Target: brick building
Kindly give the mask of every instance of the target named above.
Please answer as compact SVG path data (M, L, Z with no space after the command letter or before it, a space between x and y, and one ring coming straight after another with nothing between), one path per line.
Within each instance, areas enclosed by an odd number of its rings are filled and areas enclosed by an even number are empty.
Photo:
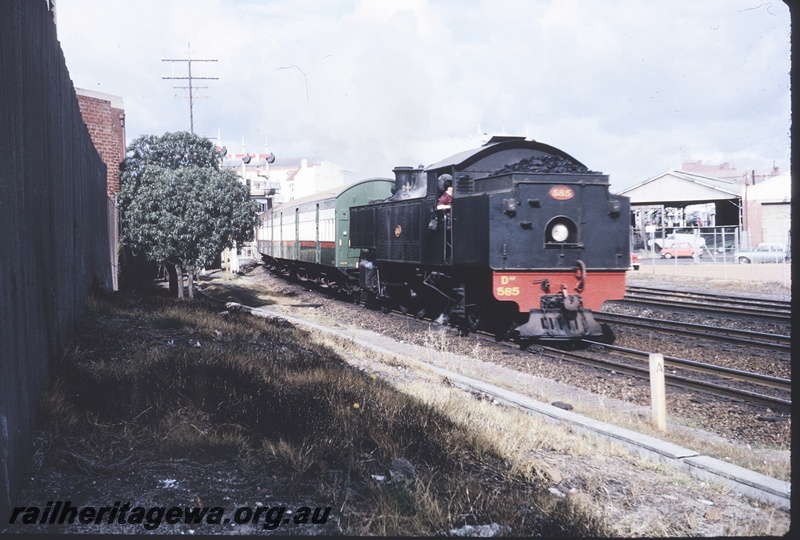
M125 159L126 151L125 124L125 114L122 98L110 95L78 88L75 89L81 114L89 132L91 140L107 167L108 223L109 249L111 254L112 288L117 291L119 284L119 216L116 198L120 190L119 165Z
M80 109L85 123L89 131L92 141L108 168L107 191L110 197L114 198L120 189L119 174L119 165L125 158L126 151L125 128L125 114L122 98L97 92L75 88Z
M743 223L745 232L751 248L755 248L759 243L764 242L778 243L791 246L791 175L789 171L756 184L745 187L743 193Z

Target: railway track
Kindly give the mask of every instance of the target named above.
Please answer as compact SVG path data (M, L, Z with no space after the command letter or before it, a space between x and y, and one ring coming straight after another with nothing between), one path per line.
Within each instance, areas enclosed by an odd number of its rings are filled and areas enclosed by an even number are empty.
M671 371L666 374L667 383L671 386L769 408L774 411L789 412L791 407L790 390L790 380L673 357L665 356L665 364ZM623 373L645 381L649 380L649 352L623 348L590 341L584 341L600 351L568 350L536 344L530 349L542 355L619 373ZM671 325L675 328L683 327L682 331L692 331L696 337L702 328L702 337L737 342L737 346L783 346L789 337L765 334L756 339L757 333L741 333L735 330L717 329L720 336L713 336L707 326L681 324L672 321L658 320L655 324ZM474 332L476 336L493 344L519 350L519 344L510 342L497 343L493 334ZM612 314L597 314L599 318L615 319L615 325L623 320L636 325L641 322L633 318ZM386 313L409 320L414 318L410 315L395 311ZM323 304L297 304L296 307L318 307ZM653 330L665 332L664 326L655 326ZM431 321L421 320L420 324L431 325ZM697 309L694 304L686 304L689 309Z
M787 301L726 295L710 293L687 292L653 288L628 286L625 298L621 302L656 305L660 306L709 312L729 316L740 316L757 317L788 322L791 320L791 302Z
M665 374L667 383L671 386L723 398L736 400L782 412L791 413L791 380L764 374L757 373L665 355L665 367L673 371ZM739 347L757 348L786 352L790 350L791 336L694 324L660 319L654 320L634 316L601 312L594 315L598 322L628 325L660 332L675 333L734 344ZM581 350L568 350L536 343L530 348L537 353L647 380L650 380L649 361L650 352L616 346L584 339L583 342L600 350L596 352ZM476 332L483 339L495 341L492 335ZM500 345L512 347L519 346L508 342L501 342Z
M673 373L666 373L667 384L684 389L701 392L719 397L737 400L783 412L791 412L791 380L728 368L664 355L665 367L672 369ZM605 356L601 357L589 351L569 350L538 344L528 347L532 352L553 358L575 362L579 364L624 374L649 381L649 352L624 348L592 341L583 340L588 344L601 349ZM706 379L687 377L686 372L705 375ZM635 363L622 361L622 357L635 360ZM730 381L738 383L738 387L725 384ZM771 390L771 394L752 388ZM488 340L492 338L487 334L483 338ZM513 344L502 344L511 347Z
M674 370L665 374L668 383L678 387L705 392L721 397L736 399L784 412L791 412L791 380L781 378L668 356L664 356L665 368ZM649 380L649 357L650 353L596 342L586 341L588 343L607 351L642 362L644 366L629 366L632 374L645 375ZM731 381L747 387L754 387L772 390L775 395L765 394L748 388L728 386L720 383ZM710 376L708 380L690 378L680 374L688 372ZM622 369L622 364L615 363L615 369Z
M743 345L788 353L791 349L791 336L745 330L726 328L662 319L653 319L630 315L601 312L593 314L598 322L619 326L626 326L641 329L667 333L701 339L711 339L738 345Z
M672 371L665 374L667 384L673 387L722 398L735 400L781 412L791 412L791 380L669 356L664 356L665 367ZM529 350L538 354L630 376L649 381L649 352L616 346L583 339L584 343L600 349L599 351L569 350L535 343ZM718 339L741 346L783 349L792 339L788 336L710 327L660 319L655 321L623 315L601 313L597 319L605 318L639 325L641 321L652 324L653 330L671 332L675 331L694 332L693 336L708 339ZM482 339L497 345L512 348L519 348L520 344L512 342L497 342L494 335L479 331L474 333ZM398 311L384 311L390 315L407 318L412 316ZM420 321L426 324L430 321Z

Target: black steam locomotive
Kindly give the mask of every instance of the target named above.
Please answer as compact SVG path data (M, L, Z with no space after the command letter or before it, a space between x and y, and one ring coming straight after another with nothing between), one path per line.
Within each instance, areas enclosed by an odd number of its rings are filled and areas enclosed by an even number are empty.
M512 337L557 340L588 338L608 339L608 332L591 315L607 300L623 298L625 291L625 273L629 266L629 199L609 193L608 176L590 170L569 155L553 147L520 137L493 137L485 146L461 153L424 168L396 167L394 180L372 179L276 207L263 214L258 236L259 249L267 265L281 274L319 283L376 306L395 309L454 325L466 332L481 329L492 331L501 339Z

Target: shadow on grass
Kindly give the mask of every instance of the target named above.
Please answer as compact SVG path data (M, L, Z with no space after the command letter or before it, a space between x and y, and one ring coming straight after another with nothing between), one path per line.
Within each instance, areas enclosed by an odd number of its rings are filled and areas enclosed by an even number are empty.
M276 302L273 298L284 296L280 293L260 288L255 288L245 287L233 284L214 282L204 284L203 291L213 298L227 302L236 302L249 307L260 307L275 304Z

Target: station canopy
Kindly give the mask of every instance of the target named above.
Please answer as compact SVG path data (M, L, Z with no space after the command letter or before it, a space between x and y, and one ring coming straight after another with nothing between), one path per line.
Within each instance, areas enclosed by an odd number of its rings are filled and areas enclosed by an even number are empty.
M735 202L740 199L743 187L742 183L728 180L714 178L685 171L669 170L661 174L619 192L618 194L629 197L632 206L646 206L659 205L678 208L690 205L715 202L723 200L731 200Z

